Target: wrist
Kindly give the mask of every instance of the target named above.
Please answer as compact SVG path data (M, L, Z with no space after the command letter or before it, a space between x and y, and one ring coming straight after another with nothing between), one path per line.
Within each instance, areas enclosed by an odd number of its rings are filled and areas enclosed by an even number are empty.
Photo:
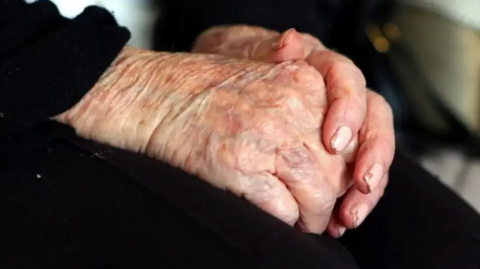
M162 73L156 71L161 69L161 63L172 56L168 53L161 53L129 47L125 47L89 92L73 108L53 118L58 121L74 128L79 136L118 147L130 149L132 141L122 141L122 138L129 137L128 134L135 131L136 126L133 127L132 118L141 116L142 109L152 103L142 98L155 88ZM132 138L136 140L141 138Z
M168 137L171 137L173 126L182 126L181 121L188 121L190 112L194 114L194 110L185 111L185 107L192 106L192 102L208 98L209 91L204 91L222 82L236 74L234 69L223 68L232 60L216 55L202 55L173 53L161 53L130 48L125 48L116 59L96 84L77 105L54 119L73 127L79 136L116 147L142 153L148 152L149 141L154 134L162 133L167 139L163 142L156 143L157 148L168 144ZM216 78L215 80L205 78ZM203 102L194 102L199 104Z
M128 67L138 65L142 58L137 55L134 57L135 52L140 53L144 52L145 57L148 52L129 47L125 47L119 54L112 63L95 84L77 104L68 110L53 118L56 120L66 124L70 124L76 118L81 114L86 112L87 109L93 109L92 116L99 116L109 109L103 109L103 111L99 111L99 108L106 108L112 105L114 97L118 97L122 94L126 94L126 90L130 88L124 83L122 74L128 73L134 76L130 78L133 82L138 78L138 74L134 74L134 72L129 72ZM118 87L122 84L123 87Z

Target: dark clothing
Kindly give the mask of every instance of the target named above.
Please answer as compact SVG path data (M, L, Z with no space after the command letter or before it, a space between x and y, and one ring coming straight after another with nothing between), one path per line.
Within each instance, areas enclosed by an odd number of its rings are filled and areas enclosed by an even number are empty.
M60 15L55 5L48 1L41 1L28 5L20 0L0 0L0 165L25 158L32 150L47 143L49 134L30 131L39 127L38 123L65 111L77 103L94 84L108 67L129 39L129 32L124 28L119 27L108 11L95 7L88 8L79 16L73 20L67 20Z
M189 51L196 37L203 31L213 26L233 24L243 24L260 26L279 31L283 31L293 28L301 32L307 32L317 37L330 47L344 51L348 51L357 38L356 29L360 27L364 8L360 8L362 1L358 0L233 0L207 0L203 1L191 0L154 0L159 4L162 15L157 24L157 33L155 37L157 50ZM367 0L373 3L379 0ZM389 0L380 0L384 2Z
M402 154L398 152L391 171L391 182L382 201L359 229L347 232L346 236L339 241L323 236L302 234L243 200L213 187L194 177L154 160L80 139L68 128L45 120L77 102L101 75L125 43L128 35L125 29L118 27L108 13L98 8L90 8L74 21L62 19L50 3L38 3L27 6L12 0L0 0L0 40L8 40L0 43L0 109L12 117L0 117L0 135L10 140L0 140L1 151L6 161L10 155L17 157L0 168L0 268L263 268L323 268L327 269L388 268L480 268L480 217L458 197ZM8 54L2 50L9 42L24 39L11 48ZM27 21L33 21L32 27L20 28ZM11 72L18 72L16 79L11 78ZM17 151L30 153L28 158ZM60 23L48 26L53 21Z
M154 160L73 138L73 134L66 133L62 138L57 138L44 153L21 168L12 168L0 171L0 210L2 218L0 225L0 265L5 268L247 268L294 268L359 269L376 268L437 269L480 268L480 217L458 197L402 154L397 155L391 171L391 181L384 197L377 207L358 230L348 232L339 242L328 237L302 234L240 199L210 186L202 181Z

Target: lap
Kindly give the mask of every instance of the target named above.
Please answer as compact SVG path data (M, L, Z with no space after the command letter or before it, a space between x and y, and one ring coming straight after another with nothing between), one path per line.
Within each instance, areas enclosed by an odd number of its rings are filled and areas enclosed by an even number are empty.
M323 236L304 235L242 200L212 187L188 174L147 158L76 139L72 142L57 141L48 153L21 169L0 171L0 205L2 217L0 233L0 247L7 250L0 252L0 266L11 268L51 266L57 264L71 268L111 267L118 268L182 267L275 268L359 268L353 260L352 255L361 268L469 268L480 265L480 217L458 197L402 154L397 154L391 173L391 182L382 201L360 228L349 232L339 241Z
M347 233L341 241L352 254L362 268L407 268L412 269L475 268L480 267L480 215L476 212L458 196L423 169L413 162L404 154L398 152L390 172L390 182L383 198L369 217L359 229Z
M201 181L178 170L147 158L78 140L75 144L59 141L53 144L49 153L20 168L0 171L0 206L2 214L0 225L0 246L4 251L0 252L0 267L13 268L24 268L60 266L71 268L193 268L197 267L228 268L358 268L345 248L332 239L324 238L318 241L293 229L242 200L212 187Z

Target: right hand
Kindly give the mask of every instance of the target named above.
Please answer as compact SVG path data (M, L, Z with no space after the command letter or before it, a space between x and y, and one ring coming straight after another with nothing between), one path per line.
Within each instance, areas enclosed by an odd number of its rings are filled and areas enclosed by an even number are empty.
M369 212L371 212L382 196L387 185L389 168L393 160L395 148L395 140L393 124L393 116L390 107L383 97L365 87L365 79L360 70L352 61L344 56L325 47L317 38L305 33L299 33L292 29L281 33L264 28L245 25L232 25L215 27L205 31L198 37L193 49L194 52L215 54L244 59L250 59L278 63L295 60L303 60L315 68L325 79L328 104L328 110L322 128L323 145L333 153L340 153L350 140L351 134L358 134L359 147L352 170L354 185L342 199L342 203L334 213L328 228L328 232L335 237L341 236L347 228L352 229L357 227L362 223ZM342 136L338 135L340 128L344 131Z
M92 90L75 107L55 118L74 127L80 136L117 147L146 154L196 175L215 186L232 192L291 225L296 224L306 232L321 233L326 228L337 198L343 195L351 184L347 167L349 156L330 154L322 144L321 129L327 106L325 87L322 77L318 72L303 61L288 62L276 64L233 59L212 55L178 54L157 53L126 48Z

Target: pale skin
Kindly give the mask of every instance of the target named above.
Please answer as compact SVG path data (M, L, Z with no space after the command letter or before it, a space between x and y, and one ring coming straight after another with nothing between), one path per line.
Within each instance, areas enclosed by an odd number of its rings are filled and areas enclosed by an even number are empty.
M323 233L331 221L336 199L353 190L348 166L356 149L354 142L340 153L334 154L322 143L324 119L330 112L325 84L320 72L303 60L274 63L237 59L216 55L180 54L160 53L130 48L125 48L112 65L87 95L75 107L55 118L61 122L68 124L82 137L136 152L143 153L191 173L215 186L229 191L244 198L276 217L307 232ZM369 134L372 126L358 136L360 141ZM360 218L352 220L350 227L356 227L361 222ZM339 236L338 229L328 229L333 236ZM373 118L363 125L375 126L376 122ZM359 152L372 150L361 145ZM346 195L355 198L359 193ZM373 102L382 98L370 98ZM377 192L373 190L369 197Z
M358 132L360 147L355 159L353 172L354 188L349 189L337 211L333 214L328 227L328 232L335 237L343 234L346 228L356 228L377 203L383 194L388 181L388 169L392 162L395 149L392 112L389 106L382 97L365 87L365 80L360 70L347 58L333 51L327 49L319 40L308 34L301 34L292 29L280 33L259 27L239 25L215 27L207 30L199 36L193 50L195 52L220 54L232 57L249 59L277 63L292 60L304 60L319 71L325 80L327 89L328 110L322 130L322 140L326 149L335 154L343 152Z

